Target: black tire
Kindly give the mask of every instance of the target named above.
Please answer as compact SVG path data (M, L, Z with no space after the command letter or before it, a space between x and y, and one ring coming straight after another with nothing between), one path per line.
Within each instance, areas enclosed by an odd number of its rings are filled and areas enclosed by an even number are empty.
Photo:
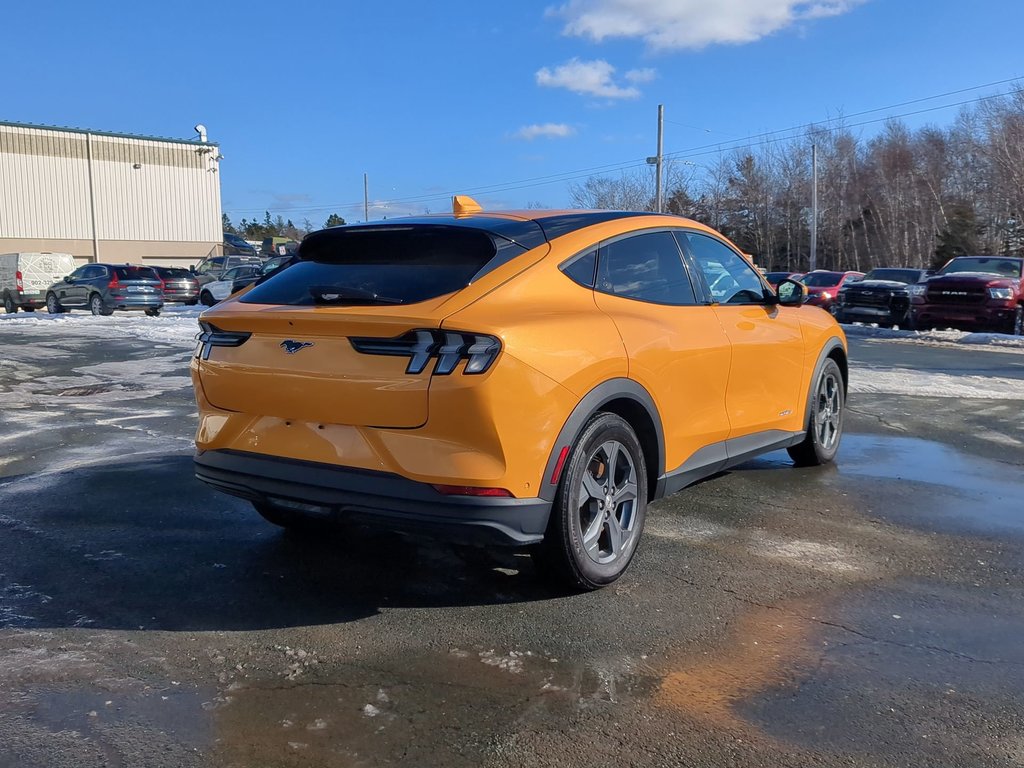
M845 391L842 374L834 359L829 358L825 362L818 376L812 385L808 428L804 440L797 445L787 449L791 458L797 466L817 466L831 462L835 457L841 440L845 413Z
M30 313L35 312L36 308L31 306L22 306L21 309L26 312Z
M635 432L627 421L613 413L598 413L586 424L565 465L543 542L531 551L541 571L561 585L577 590L594 590L614 582L625 572L633 558L642 533L646 515L648 486L645 458Z
M53 293L48 293L46 299L47 310L49 314L58 314L63 313L66 311L60 304L55 294Z
M145 312L146 315L152 317L156 317L160 315L161 308L153 308L149 309L146 309Z
M18 311L18 306L14 302L12 298L9 293L4 293L4 309L7 314L14 314Z
M187 306L193 306L197 305L199 301L197 297L196 299L192 299L185 302L186 307Z
M101 296L97 293L93 293L90 297L89 306L91 313L95 316L108 316L112 314L113 310L106 307Z
M204 290L200 296L200 301L206 306L212 306L217 302L209 292Z
M838 310L833 310L832 314L837 323L841 324L845 324L847 321L845 315L842 311Z
M1018 305L1018 306L1014 315L1014 319L1011 331L1012 334L1018 336L1024 336L1024 305Z

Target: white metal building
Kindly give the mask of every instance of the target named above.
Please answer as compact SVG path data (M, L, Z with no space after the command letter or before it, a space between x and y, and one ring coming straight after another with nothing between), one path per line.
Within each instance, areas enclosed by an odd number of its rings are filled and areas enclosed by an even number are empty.
M194 141L0 122L0 253L49 251L71 253L80 261L155 263L191 263L222 248L222 238L218 144L206 141L204 128L198 141Z

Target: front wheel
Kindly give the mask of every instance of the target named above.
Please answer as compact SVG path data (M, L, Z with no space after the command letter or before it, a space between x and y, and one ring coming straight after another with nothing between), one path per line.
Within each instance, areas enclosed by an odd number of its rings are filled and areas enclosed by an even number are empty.
M51 293L46 296L46 303L48 314L59 314L64 312L65 310L60 304L55 294Z
M7 314L14 314L17 312L18 306L14 303L13 298L8 294L4 294L4 309Z
M648 494L645 458L636 435L629 423L615 413L599 413L588 422L572 450L561 480L543 543L532 552L541 567L559 581L575 589L592 590L611 584L624 573L633 558L644 526Z
M213 306L216 302L216 301L210 292L205 290L201 293L200 300L204 305L209 306Z
M831 462L837 453L842 434L845 409L845 393L842 375L838 365L833 359L829 358L825 362L814 385L815 389L811 399L808 429L804 440L797 445L787 449L796 466L816 466Z
M1015 311L1012 329L1013 335L1020 336L1024 336L1024 305L1019 305Z

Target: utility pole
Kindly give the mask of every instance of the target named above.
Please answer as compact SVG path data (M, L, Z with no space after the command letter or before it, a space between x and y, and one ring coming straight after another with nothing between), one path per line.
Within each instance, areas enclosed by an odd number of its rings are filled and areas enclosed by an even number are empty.
M368 175L364 171L364 223L368 221Z
M657 213L662 213L664 208L663 199L662 177L663 161L663 140L664 106L659 104L658 109L657 144L657 152L656 156L645 158L648 165L655 165L656 177L655 207Z
M809 267L811 272L816 269L817 251L818 198L817 191L818 183L817 178L818 174L817 169L817 148L816 143L812 143L812 188L811 211L810 234L810 246Z

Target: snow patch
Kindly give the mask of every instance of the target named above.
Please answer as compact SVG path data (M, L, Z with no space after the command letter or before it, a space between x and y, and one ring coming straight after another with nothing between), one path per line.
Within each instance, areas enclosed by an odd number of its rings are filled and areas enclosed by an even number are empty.
M1007 334L958 331L953 329L928 331L912 331L896 329L885 329L870 325L852 324L845 324L841 326L847 337L893 340L943 346L984 346L997 348L1001 351L1024 353L1024 337Z
M849 392L864 394L888 394L946 398L1024 400L1024 380L987 376L959 375L902 368L886 368L858 365L850 369Z

